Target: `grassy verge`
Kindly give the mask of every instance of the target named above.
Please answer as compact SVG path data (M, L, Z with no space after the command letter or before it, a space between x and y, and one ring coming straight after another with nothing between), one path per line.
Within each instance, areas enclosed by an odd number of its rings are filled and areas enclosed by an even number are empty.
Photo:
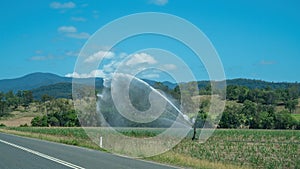
M39 130L31 130L33 131L27 130L21 130L27 128L19 128L20 130L16 129L19 127L6 128L8 127L1 127L0 130L0 132L17 135L26 137L35 138L39 139L44 140L61 143L71 145L89 148L92 149L103 151L107 151L103 149L102 149L97 145L92 142L91 140L82 138L70 133L70 134L65 135L61 134L53 134L56 132L49 130L48 130L45 128L39 128ZM44 132L37 132L39 131L46 131ZM75 130L79 129L80 131L80 128L78 128ZM62 130L63 130L63 128L59 129ZM32 127L28 127L28 129L30 128ZM60 128L55 128L58 129ZM46 132L49 131L51 132ZM52 131L52 135L51 133Z
M168 151L168 152L152 157L147 158L145 159L150 160L158 162L186 168L203 169L250 169L250 167L245 166L241 166L223 163L217 162L212 162L208 160L200 159L186 155L182 154L175 153L174 151Z
M215 168L225 169L246 168L296 168L300 168L300 131L278 130L216 130L212 137L207 142L203 144L187 139L182 140L177 146L165 153L144 159L187 168L202 168L206 169ZM3 128L0 128L0 132L4 132L19 135L63 143L95 149L102 150L90 140L82 128L45 128L23 127L7 127ZM150 137L157 134L156 133L155 129L148 129L140 130L126 129L121 131L124 135L135 137L145 137L149 134Z

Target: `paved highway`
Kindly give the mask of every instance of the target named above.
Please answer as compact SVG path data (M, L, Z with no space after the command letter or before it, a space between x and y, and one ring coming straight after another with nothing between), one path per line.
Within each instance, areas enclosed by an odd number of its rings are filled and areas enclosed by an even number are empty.
M11 135L9 134L0 133L0 168L3 169L63 169L85 169L153 169L170 169L174 167L172 167L144 161L122 157L107 153L88 149L79 147L72 146L40 140Z

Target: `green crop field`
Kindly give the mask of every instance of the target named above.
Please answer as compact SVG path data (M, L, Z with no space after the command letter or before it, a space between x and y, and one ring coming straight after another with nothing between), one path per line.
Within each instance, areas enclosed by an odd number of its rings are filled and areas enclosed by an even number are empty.
M265 168L269 169L280 168L300 168L300 131L292 130L224 130L220 129L215 131L212 137L210 137L206 143L200 143L196 141L191 141L190 135L171 150L163 154L146 159L179 166L194 168ZM48 128L26 127L13 127L9 128L2 128L0 131L9 132L15 134L26 135L26 133L34 137L70 144L92 148L98 148L89 139L89 138L82 128ZM121 129L120 132L127 136L138 137L151 137L161 132L161 129L137 129L129 128L127 129Z

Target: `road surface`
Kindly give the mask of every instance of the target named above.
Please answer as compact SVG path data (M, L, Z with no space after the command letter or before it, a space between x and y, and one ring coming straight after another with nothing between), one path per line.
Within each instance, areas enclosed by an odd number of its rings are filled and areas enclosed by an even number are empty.
M3 169L71 169L136 169L170 169L174 167L172 167L144 161L122 157L107 153L88 149L79 147L72 146L56 143L35 139L22 137L8 134L0 133L0 168Z

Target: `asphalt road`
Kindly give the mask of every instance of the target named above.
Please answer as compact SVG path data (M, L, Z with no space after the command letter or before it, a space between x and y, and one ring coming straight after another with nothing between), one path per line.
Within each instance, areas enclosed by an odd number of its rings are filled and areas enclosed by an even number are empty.
M72 146L56 143L35 139L27 138L8 134L0 133L0 169L52 169L50 168L58 169L71 169L69 168L77 169L84 169L82 168L91 169L170 169L174 167L172 167L149 162L117 156L112 154L107 153L88 149L79 147Z

